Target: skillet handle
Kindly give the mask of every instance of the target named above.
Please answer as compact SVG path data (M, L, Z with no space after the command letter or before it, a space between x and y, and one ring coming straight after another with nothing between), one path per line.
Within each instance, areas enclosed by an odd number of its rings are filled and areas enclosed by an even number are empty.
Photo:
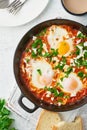
M19 105L26 111L30 113L33 113L37 108L38 110L38 106L37 106L34 104L33 103L34 107L32 108L30 108L26 106L23 102L23 98L24 98L26 97L22 94L21 94L18 101Z

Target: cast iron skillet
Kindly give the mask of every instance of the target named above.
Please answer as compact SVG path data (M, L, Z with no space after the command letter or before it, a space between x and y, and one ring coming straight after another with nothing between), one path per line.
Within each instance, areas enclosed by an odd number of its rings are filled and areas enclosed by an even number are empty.
M23 52L29 40L30 39L41 31L41 30L54 24L57 25L63 25L63 24L72 26L77 29L78 29L85 34L87 34L87 28L83 25L74 21L63 19L54 19L52 20L46 21L37 25L27 32L23 37L19 43L15 52L14 59L14 73L16 81L22 93L19 99L19 101L18 101L21 107L28 112L32 113L33 112L38 108L40 107L51 111L60 112L72 110L80 107L87 103L87 96L86 96L81 100L80 100L75 103L67 105L62 106L58 106L46 103L47 102L41 101L42 100L36 98L23 83L20 78L19 71L19 64L22 52ZM31 109L27 107L29 106L25 106L22 99L24 98L25 97L34 104L34 107Z

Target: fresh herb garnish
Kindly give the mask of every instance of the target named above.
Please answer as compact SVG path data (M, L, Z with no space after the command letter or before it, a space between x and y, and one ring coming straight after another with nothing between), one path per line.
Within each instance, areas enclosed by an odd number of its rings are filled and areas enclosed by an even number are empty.
M58 49L54 50L56 49L53 49L52 47L50 52L45 52L45 55L44 53L43 57L48 58L49 58L51 62L52 58L53 57L54 57L58 55Z
M37 69L37 72L40 74L38 75L42 75L42 73L40 69Z
M45 35L45 34L47 30L46 28L42 30L37 36L41 36Z
M82 33L79 33L77 36L77 38L87 38L87 36Z
M37 54L32 50L31 54L32 58L36 58L37 56Z
M56 65L54 69L58 69L59 67L60 70L64 70L63 69L66 64L66 59L63 55L62 58L63 59L59 62L57 66Z
M29 52L29 48L27 48L26 47L25 52Z
M77 75L81 78L84 78L84 72L80 71L80 73L79 71Z
M15 119L10 118L10 114L11 114L10 110L8 110L5 106L5 100L4 99L0 99L0 130L16 130L16 129L11 127L14 120Z
M69 66L65 72L66 76L65 77L69 75L73 70L71 66L70 67Z
M34 59L35 58L40 55L42 55L43 45L42 40L40 39L36 39L32 44L32 51L31 55ZM33 49L36 49L36 53L35 53Z
M51 48L51 55L54 57L58 55L58 49L54 50L56 49Z
M29 58L28 58L25 59L28 64L30 60Z
M64 95L64 93L62 92L60 92L56 89L58 88L54 88L46 87L46 85L44 89L51 92L55 97L63 97Z
M56 49L56 50L51 48L51 51L49 52L45 52L45 54L43 56L47 58L54 57L58 55L58 49Z
M71 97L69 95L65 95L64 98L69 99Z
M64 92L59 92L59 95L57 96L62 97L64 96Z
M43 46L42 41L41 39L36 39L32 44L32 48L37 48L38 46L42 47Z
M63 88L63 86L61 85L62 84L58 82L57 85L58 86L61 88Z
M82 65L86 67L87 69L87 60L83 60L82 63Z
M82 78L87 78L87 74L82 71L79 71L77 75L81 78L84 79Z
M78 46L76 46L76 50L75 54L78 55L80 54L80 50Z
M87 51L85 51L84 56L85 60L87 57Z

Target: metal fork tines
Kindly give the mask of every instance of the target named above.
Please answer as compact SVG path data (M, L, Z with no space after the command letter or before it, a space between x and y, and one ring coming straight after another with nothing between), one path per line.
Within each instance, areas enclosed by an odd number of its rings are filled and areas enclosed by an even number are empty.
M7 8L9 12L15 14L20 10L22 6L27 0L14 0Z

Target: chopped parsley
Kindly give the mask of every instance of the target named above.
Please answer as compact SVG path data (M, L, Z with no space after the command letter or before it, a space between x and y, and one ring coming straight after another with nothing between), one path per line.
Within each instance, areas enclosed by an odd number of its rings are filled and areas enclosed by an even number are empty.
M30 60L29 58L28 58L25 59L28 64Z
M56 49L56 50L51 48L51 51L49 52L45 52L45 54L43 56L47 58L51 58L57 56L58 54L58 49Z
M80 71L80 73L79 71L77 75L81 78L84 78L84 72Z
M83 60L82 63L82 65L86 67L87 69L87 60Z
M63 59L59 62L57 66L56 65L54 69L58 69L59 67L60 70L64 70L63 69L66 64L66 59L63 55L62 58Z
M37 72L40 74L38 75L42 75L42 73L40 69L37 69Z
M77 36L77 38L87 38L87 36L82 33L79 33Z
M51 92L55 97L63 97L64 95L64 93L62 92L60 92L56 89L58 88L54 88L46 87L46 85L44 89Z
M60 88L64 88L63 87L58 81L57 86L59 86Z
M70 67L69 66L65 72L66 76L65 77L69 75L73 70L71 66Z
M65 95L64 98L69 99L71 97L69 95Z
M32 48L37 48L38 46L42 47L43 46L42 41L41 39L36 39L32 44Z
M84 57L86 60L87 56L87 49L84 54Z
M36 58L37 56L37 54L32 50L31 54L32 58Z
M42 40L40 39L36 39L32 44L32 49L31 56L34 58L38 57L36 56L41 56L42 55L43 45ZM33 49L36 49L36 53L35 53Z
M77 75L81 78L84 79L82 78L87 78L87 73L86 75L83 71L79 71Z
M14 128L12 128L12 124L14 121L15 120L10 117L11 111L6 108L5 105L5 100L4 99L0 99L0 130L17 130Z
M80 50L78 46L76 46L76 50L75 54L78 55L80 54Z
M37 36L44 36L47 30L46 28L42 30Z

